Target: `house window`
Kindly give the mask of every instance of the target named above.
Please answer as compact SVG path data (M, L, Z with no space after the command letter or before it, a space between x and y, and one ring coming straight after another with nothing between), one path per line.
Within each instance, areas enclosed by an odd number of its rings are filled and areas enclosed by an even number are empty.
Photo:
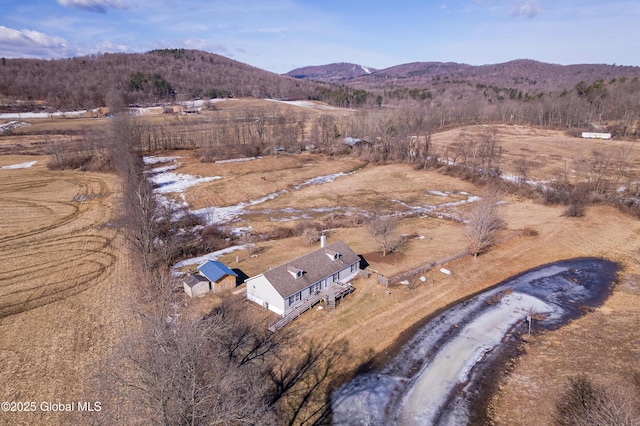
M340 253L328 250L326 250L325 253L331 260L335 260L339 259L340 255Z
M288 298L289 306L290 306L301 300L301 292L299 292L293 295Z
M291 265L290 264L287 268L288 272L291 273L294 278L297 279L303 276L304 272L303 270Z

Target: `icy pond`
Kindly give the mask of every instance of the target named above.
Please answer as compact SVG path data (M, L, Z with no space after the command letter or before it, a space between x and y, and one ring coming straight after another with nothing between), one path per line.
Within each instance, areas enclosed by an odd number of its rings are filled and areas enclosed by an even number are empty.
M523 333L554 329L600 305L610 293L618 268L617 263L595 258L578 258L541 266L513 277L480 294L465 300L436 316L419 329L386 364L375 371L359 375L338 389L332 395L333 425L466 425L472 417L471 404L483 394L482 384L491 373L491 368L500 368L500 355L513 348Z

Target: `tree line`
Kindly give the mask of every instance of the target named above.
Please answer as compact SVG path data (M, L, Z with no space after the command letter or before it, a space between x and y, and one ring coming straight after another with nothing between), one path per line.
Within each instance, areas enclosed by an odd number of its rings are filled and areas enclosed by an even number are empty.
M384 74L368 76L366 81L354 80L357 87L296 79L272 73L217 55L195 50L177 49L162 49L140 54L105 54L57 60L7 59L0 66L0 108L7 110L41 108L43 100L46 107L57 109L85 109L116 105L168 103L201 98L234 97L321 100L340 107L363 109L380 108L418 108L430 116L440 127L478 123L507 123L565 129L606 129L618 137L637 136L640 117L640 82L637 71L625 67L571 66L557 76L549 75L549 67L513 67L495 66L495 72L481 71L484 67L477 67L478 76L469 77L470 71L449 70L447 74L415 79L399 75L390 81ZM518 73L525 73L528 77L518 77ZM496 80L496 72L502 78Z

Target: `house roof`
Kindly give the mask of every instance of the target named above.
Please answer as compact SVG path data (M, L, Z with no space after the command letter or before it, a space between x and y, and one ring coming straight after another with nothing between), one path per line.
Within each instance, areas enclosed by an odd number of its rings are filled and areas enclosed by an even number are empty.
M273 286L283 298L288 297L337 272L352 264L360 261L359 256L354 253L343 241L338 241L318 250L314 251L271 270L264 272L263 275ZM303 270L300 277L296 278L296 274L292 271Z
M212 260L208 260L199 266L198 267L199 272L211 282L217 282L218 280L226 275L234 276L237 277L238 275L224 264L220 262Z
M184 283L190 287L193 287L202 282L208 282L208 281L205 277L198 275L191 274L184 279Z

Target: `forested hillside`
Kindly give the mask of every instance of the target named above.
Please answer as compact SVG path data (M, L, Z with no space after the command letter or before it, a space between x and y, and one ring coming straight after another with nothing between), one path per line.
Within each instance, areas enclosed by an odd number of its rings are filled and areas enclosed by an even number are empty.
M599 64L558 65L529 60L516 60L505 63L479 66L449 62L414 62L365 73L360 66L353 64L334 64L303 68L291 71L287 74L302 79L340 81L363 104L381 107L419 107L425 111L427 119L439 126L485 122L504 122L561 128L608 129L622 136L636 133L640 107L640 67ZM341 106L339 92L332 91L331 101Z
M0 110L18 112L42 108L68 110L108 106L117 109L127 105L165 103L203 98L242 97L271 98L289 100L311 99L320 100L339 107L384 109L402 107L421 112L431 128L474 123L509 123L564 128L606 130L623 137L637 134L640 108L640 67L592 64L562 66L529 60L517 60L501 64L477 66L455 63L415 62L380 70L344 63L301 68L288 73L298 78L271 73L218 55L196 50L166 49L139 54L105 54L59 60L3 59L0 64Z
M107 104L122 102L127 104L148 103L199 98L234 97L246 96L288 99L306 99L316 96L317 83L305 82L269 72L217 55L202 51L178 49L154 50L143 54L103 54L57 60L17 59L2 59L0 65L0 98L5 98L2 102L3 109L16 108L16 100L27 101L26 109L32 107L29 101L44 100L49 107L59 109L83 109L103 106Z

